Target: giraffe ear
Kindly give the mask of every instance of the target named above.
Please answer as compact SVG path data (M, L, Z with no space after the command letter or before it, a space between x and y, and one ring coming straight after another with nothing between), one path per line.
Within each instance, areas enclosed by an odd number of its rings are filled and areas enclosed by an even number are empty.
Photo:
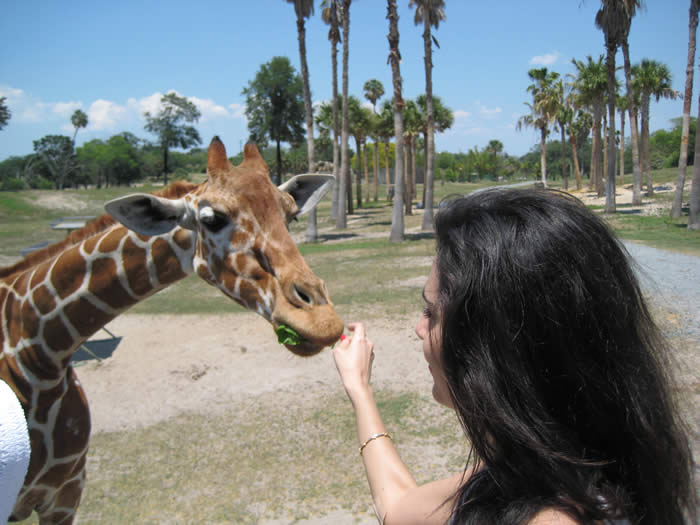
M335 179L332 175L314 174L302 174L294 177L277 188L288 193L294 198L299 210L298 215L302 215L312 210L320 201L330 189L332 184Z
M188 228L192 227L186 205L183 199L172 200L147 194L133 194L109 201L105 205L106 211L127 228L137 233L148 236L159 235L172 230L177 226Z

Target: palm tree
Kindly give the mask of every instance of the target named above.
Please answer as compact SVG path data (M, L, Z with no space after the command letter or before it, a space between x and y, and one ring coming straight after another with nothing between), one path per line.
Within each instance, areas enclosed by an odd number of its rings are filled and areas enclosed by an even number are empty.
M313 0L285 0L289 3L293 3L296 16L299 50L302 78L307 138L307 162L309 171L315 171L315 161L313 123L313 109L310 92L310 86L306 52L305 37L306 33L305 28L305 19L310 17L314 13ZM308 215L306 238L306 242L316 242L318 238L316 214L316 210L314 207Z
M432 99L433 105L433 133L441 133L450 128L454 122L454 115L451 109L444 105L440 96L433 95ZM421 131L424 136L425 153L424 154L425 159L428 159L427 146L428 141L427 138L427 96L422 93L416 100L421 116L422 127ZM426 175L424 179L422 201L424 208L428 206L428 201L426 193L428 184ZM434 174L432 187L434 187ZM427 165L425 172L427 174Z
M626 95L618 95L616 106L620 116L620 185L624 184L625 164L625 154L624 156L625 148L625 117L628 107L628 100Z
M340 165L338 140L340 135L339 130L338 105L337 58L337 45L341 38L339 24L339 12L341 8L339 4L339 0L325 0L322 4L323 9L322 14L323 21L330 26L328 36L331 46L332 78L332 99L333 103L332 110L333 150L333 173L335 180L333 191L331 210L331 218L336 220L338 207L338 198L340 187Z
M684 97L682 128L682 133L679 162L679 169L674 198L671 210L671 218L680 218L687 165L690 112L691 108L694 74L694 64L696 48L696 34L698 23L698 14L700 10L700 2L697 0L690 0L689 17L689 31L688 54L686 73L686 79Z
M593 116L593 136L591 169L589 183L591 187L595 186L599 196L603 196L602 173L601 167L602 157L602 144L601 133L602 119L605 108L605 97L607 90L607 75L603 54L597 60L593 60L591 56L587 56L587 63L573 58L572 61L577 71L573 84L579 96L579 104L590 108Z
M391 184L390 171L391 167L390 150L390 143L391 139L394 135L394 127L393 100L384 101L379 117L377 128L378 137L382 139L384 145L385 167L385 188L387 200L390 200L391 190Z
M565 92L565 86L561 78L557 83L557 88L561 95L561 104L556 116L556 122L560 132L561 154L561 159L560 164L563 188L564 190L568 190L568 177L566 168L568 163L565 161L566 157L566 134L573 118L574 111L571 105L569 94Z
M341 143L341 173L338 206L338 211L336 219L336 229L345 229L347 226L347 212L352 212L352 195L348 190L350 186L349 157L348 144L349 133L348 108L348 77L350 8L351 0L342 0L341 23L342 21L343 59L342 86L342 120ZM345 203L347 198L347 208Z
M71 123L75 129L74 134L72 140L73 145L75 148L75 140L77 133L80 128L86 128L88 121L88 117L86 113L79 109L78 109L71 115Z
M641 204L641 183L642 177L640 163L639 143L637 117L637 107L632 82L631 64L629 52L629 36L632 20L638 9L641 9L644 5L642 0L618 0L623 6L625 16L619 20L621 37L620 42L622 49L624 61L625 83L625 88L627 95L632 147L633 171L633 204L637 205Z
M654 60L644 59L632 68L633 82L634 87L639 91L641 98L641 136L642 170L646 176L647 186L647 196L651 197L653 193L653 183L651 175L649 136L650 103L652 95L658 103L660 98L676 99L680 94L671 88L671 74L669 68L664 64Z
M541 161L541 172L542 182L546 187L546 138L549 132L549 128L555 120L561 100L555 84L560 75L556 72L550 72L545 68L532 68L527 74L533 82L527 89L533 99L533 103L525 102L530 109L530 114L522 116L516 124L516 129L521 130L523 126L530 126L540 130Z
M371 79L366 81L363 88L365 98L372 103L373 113L376 117L376 101L384 95L384 88L382 83L379 80ZM378 178L378 142L376 130L377 124L373 122L372 128L373 132L372 134L374 142L373 155L375 189L374 196L375 203L378 198L377 192ZM370 191L368 187L366 191ZM366 199L369 200L369 195Z
M606 200L605 213L612 213L616 212L615 193L615 161L616 157L615 134L615 108L617 92L615 57L617 50L628 38L629 26L627 22L629 18L630 5L635 4L633 0L601 0L601 9L596 13L595 25L604 32L606 49L608 118L608 135L606 154L607 158L606 169Z
M370 130L370 124L371 114L369 110L361 106L359 99L353 96L348 96L349 133L355 138L357 148L356 197L358 208L362 208L362 174L366 165L363 166L362 160L367 136Z
M424 184L425 197L424 202L424 210L421 230L426 231L434 230L433 221L433 197L434 175L434 126L432 80L432 41L439 47L436 39L432 36L431 27L438 29L440 22L446 19L444 8L445 4L444 0L409 0L409 7L416 7L414 22L417 26L423 24L424 56L426 83L426 150Z
M394 198L390 239L393 243L403 241L404 231L403 206L404 202L404 187L403 180L404 176L403 155L403 127L402 112L404 104L402 96L402 80L400 70L401 55L399 49L398 13L396 0L387 0L387 17L389 21L389 32L387 36L390 50L389 59L391 64L394 95L393 99L394 121L394 128L396 140Z
M405 200L405 215L412 215L412 202L416 195L416 167L415 163L416 153L416 147L415 140L421 130L421 116L414 100L406 100L404 107L403 114L404 152L406 161L405 166L406 179Z

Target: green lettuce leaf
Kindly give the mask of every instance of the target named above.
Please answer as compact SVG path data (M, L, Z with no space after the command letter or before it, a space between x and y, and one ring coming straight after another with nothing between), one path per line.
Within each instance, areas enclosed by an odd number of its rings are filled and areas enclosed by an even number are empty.
M289 327L285 325L280 325L275 331L278 337L278 342L281 344L286 344L292 346L297 346L304 340L296 331Z

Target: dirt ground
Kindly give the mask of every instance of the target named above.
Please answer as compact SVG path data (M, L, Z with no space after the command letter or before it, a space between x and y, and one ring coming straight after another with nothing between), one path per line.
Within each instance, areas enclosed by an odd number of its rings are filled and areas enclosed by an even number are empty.
M106 327L120 339L112 356L101 361L91 359L78 363L77 372L90 403L94 433L120 431L150 426L185 413L205 410L212 416L229 405L253 396L277 391L294 392L294 403L304 403L320 392L341 392L342 388L329 349L312 358L296 357L279 345L270 325L256 314L239 314L198 316L145 315L122 314ZM420 342L413 332L414 319L391 319L369 313L367 317L370 337L376 342L376 356L372 379L377 389L409 389L429 394L432 380L423 357ZM359 518L343 511L334 510L332 515L317 516L293 523L312 525L324 523L348 524L373 523L373 519L366 516ZM631 190L618 188L618 204L631 203ZM577 196L592 204L605 203L585 190ZM264 525L279 525L292 522L281 517ZM100 331L91 340L108 340L107 333ZM420 289L425 281L416 280L409 285Z

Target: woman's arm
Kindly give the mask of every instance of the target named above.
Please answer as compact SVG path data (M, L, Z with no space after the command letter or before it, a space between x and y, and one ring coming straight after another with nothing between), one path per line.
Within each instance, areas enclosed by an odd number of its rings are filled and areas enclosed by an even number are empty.
M427 484L419 487L401 459L391 439L384 436L369 441L361 452L376 512L380 522L386 525L419 523L424 524L444 524L449 518L452 508L451 498L464 480L461 473L447 479ZM347 325L354 333L352 337L344 339L333 351L335 361L346 391L353 405L356 421L359 443L363 444L373 435L387 432L377 408L370 382L371 370L373 359L373 344L366 336L364 324L359 323Z

